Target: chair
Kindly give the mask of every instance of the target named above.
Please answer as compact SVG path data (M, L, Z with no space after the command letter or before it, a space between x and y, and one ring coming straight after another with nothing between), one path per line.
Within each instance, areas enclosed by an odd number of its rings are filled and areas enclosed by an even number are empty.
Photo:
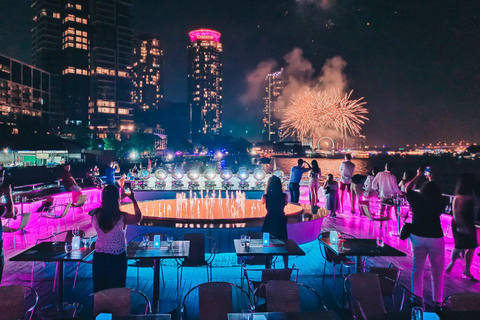
M199 320L209 320L226 319L228 313L233 313L232 288L238 289L243 297L248 301L248 308L252 310L251 302L246 291L240 287L234 284L226 282L208 282L196 286L188 291L182 301L181 311L184 316L182 319L188 319L187 315L186 302L189 296L198 288L198 294L199 302L198 300L199 312Z
M183 235L179 236L176 240L183 240L190 241L189 253L189 257L184 259L177 259L177 280L178 280L178 268L182 269L180 275L180 281L177 282L177 289L179 284L182 280L183 272L183 267L194 267L205 266L207 270L207 280L210 281L212 280L212 263L215 258L216 254L216 243L213 238L207 235L200 233L191 233ZM206 243L205 238L209 243L210 251L206 256L206 251L205 249Z
M139 269L142 268L149 268L153 269L154 267L154 259L149 259L151 260L132 260L134 261L130 263L129 262L128 267L133 267L137 268L137 289L139 286ZM143 240L143 236L148 236L150 241L153 241L154 236L156 235L160 235L160 239L161 241L165 241L168 235L167 234L159 233L148 233L137 236L128 243L135 241L141 241ZM165 286L165 282L163 268L162 260L160 260L160 269L162 277L163 286Z
M74 220L74 216L75 208L81 208L82 210L82 214L84 214L85 213L84 208L84 206L87 200L88 194L82 194L77 197L76 201L72 202L72 206L74 209L72 213L72 220Z
M450 307L451 311L480 311L480 293L474 292L466 292L462 293L458 293L447 296L444 300L442 304L442 310L446 310L447 303L450 299Z
M243 288L243 278L244 278L247 266L265 266L265 257L261 256L244 256L239 258L241 267L241 284ZM251 233L246 233L246 236L248 236L252 239L263 239L263 233L261 232L249 232ZM276 256L272 262L273 269L274 268L276 259L277 258ZM272 235L271 238L275 238Z
M370 220L370 226L372 222L379 222L379 227L381 233L383 229L383 222L391 220L390 216L389 215L383 216L385 215L373 215L370 211L369 203L368 201L362 200L363 201L359 201L360 209L361 213L365 215ZM374 234L374 228L372 228L372 237Z
M319 302L320 307L322 310L326 310L324 303L316 291L312 288L304 284L288 280L273 280L266 283L265 287L267 307L267 312L301 312L300 299L300 287L304 287L314 294ZM260 290L260 287L256 290Z
M51 206L48 210L44 212L39 215L39 219L43 218L56 220L59 221L59 220L63 218L64 220L65 226L65 230L67 229L66 218L65 218L69 211L73 203L69 203L65 205L56 205ZM64 206L64 208L60 215L59 213L58 215L56 208L62 207ZM60 226L58 221L57 225L58 230ZM48 229L48 221L50 220L47 220L47 231ZM39 222L39 226L38 233L40 230L40 224Z
M93 293L86 297L80 305L74 312L73 317L77 317L77 310L82 310L88 300L93 296L93 318L96 318L99 313L107 313L111 314L115 317L130 316L132 311L131 306L131 297L132 293L135 293L142 297L146 304L144 315L151 314L152 310L150 301L146 295L140 291L129 288L112 288Z
M256 296L260 298L265 298L265 287L261 290L256 291L260 286L261 284L265 284L272 280L291 280L292 271L296 271L295 280L297 283L299 270L294 264L292 268L282 269L245 269L245 275L247 282L249 286L249 292L256 292ZM261 277L260 281L256 281L251 279L248 275L249 272L261 272Z
M342 270L344 265L348 268L355 266L355 262L346 257L339 256L325 245L319 240L325 236L324 232L318 236L320 248L320 252L324 260L324 266L322 284L324 284L325 275L326 271L326 266L327 262L331 263L333 272L334 281L334 285L336 288L336 277L335 266L340 264L340 273L343 277Z
M395 290L398 285L401 274L402 269L397 268L393 263L390 263L388 267L369 267L369 272L379 275L380 285L381 291L383 297L391 297L394 309L395 309L395 301L394 296ZM403 298L400 307L401 310L403 307Z
M345 292L347 293L350 309L354 318L357 319L371 320L376 319L382 319L386 312L383 300L379 275L375 273L354 273L346 277L345 282Z
M17 228L13 228L8 226L3 226L3 232L8 233L12 233L13 235L13 240L14 252L16 249L15 233L21 231L23 235L25 247L26 249L27 245L24 228L25 228L29 221L31 216L31 212L28 212L21 215L21 221L18 227Z
M20 285L11 285L7 286L0 286L0 320L15 319L24 319L26 314L30 313L29 320L33 317L34 310L38 302L38 294L34 289ZM28 307L26 311L24 309L25 302L28 297L27 291L30 291L33 296L33 302Z

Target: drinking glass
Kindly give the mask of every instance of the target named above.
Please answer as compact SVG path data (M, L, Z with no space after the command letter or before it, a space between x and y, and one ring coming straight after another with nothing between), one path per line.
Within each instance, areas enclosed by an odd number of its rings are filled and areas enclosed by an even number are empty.
M56 230L54 229L52 232L52 236L54 237L54 241L53 244L55 245L57 244L57 240L56 238L57 234L58 234Z
M242 309L243 320L252 320L253 318L252 310L248 309L244 309L243 311Z
M72 244L68 242L66 242L65 245L65 251L66 253L70 253L72 250Z
M167 242L170 250L172 248L174 240L173 241L173 237L167 236Z
M423 320L423 308L418 306L416 306L412 308L411 315L411 320Z
M92 238L88 238L88 242L87 245L89 249L91 247L93 242L94 242L94 239Z
M384 242L383 238L379 237L377 237L376 242L377 246L380 247L384 247Z
M246 236L245 239L245 250L249 250L250 248L251 239L250 236Z
M244 235L241 235L241 244L243 248L245 246L246 238L248 236Z
M144 247L148 247L149 243L149 236L143 236L142 246Z
M79 234L79 227L74 227L72 231L74 236L78 236Z
M83 244L83 245L86 249L87 246L88 240L89 242L88 238L84 237L81 239L81 240Z

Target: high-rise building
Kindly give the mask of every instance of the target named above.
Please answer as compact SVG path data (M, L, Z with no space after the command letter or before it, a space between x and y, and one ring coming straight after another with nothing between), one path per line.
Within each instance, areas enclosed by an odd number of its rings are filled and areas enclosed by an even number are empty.
M163 52L159 38L152 35L142 35L134 39L134 52L132 74L133 83L132 102L136 103L138 109L145 111L151 108L158 109L159 103L164 99L163 76Z
M188 47L188 100L190 107L190 133L191 139L194 143L204 140L211 140L216 135L220 134L222 127L222 44L219 42L221 34L217 31L205 29L190 31L189 36L191 42Z
M263 125L262 134L264 141L280 141L281 139L280 123L282 108L279 107L280 100L283 94L284 85L283 68L279 71L266 76L266 84L263 99L264 104L263 107L263 117L262 121Z
M130 27L132 0L31 0L34 13L34 26L32 30L32 56L34 65L51 73L51 109L57 108L63 115L64 124L87 125L102 135L107 131L119 131L133 128L130 69L132 49L132 31Z
M51 101L51 78L49 73L6 56L0 54L0 123L2 126L7 125L12 125L13 129L18 123L27 124L36 124L48 125L51 121L52 112L50 103Z
M133 41L132 30L130 25L133 0L90 0L90 29L91 33L90 42L90 100L88 113L90 128L96 131L98 137L105 137L108 132L132 131L134 127L133 120L133 109L134 105L131 101L132 83L130 75Z

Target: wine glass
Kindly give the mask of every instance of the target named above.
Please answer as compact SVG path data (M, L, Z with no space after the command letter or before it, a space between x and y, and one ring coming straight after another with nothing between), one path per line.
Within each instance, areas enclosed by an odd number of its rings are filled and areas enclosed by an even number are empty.
M377 237L376 241L377 247L384 247L384 242L383 238L379 237Z
M54 240L53 244L56 245L57 243L57 239L56 237L58 233L55 229L53 229L52 234L53 238L54 236Z
M170 249L172 248L173 244L173 237L167 236L167 242Z

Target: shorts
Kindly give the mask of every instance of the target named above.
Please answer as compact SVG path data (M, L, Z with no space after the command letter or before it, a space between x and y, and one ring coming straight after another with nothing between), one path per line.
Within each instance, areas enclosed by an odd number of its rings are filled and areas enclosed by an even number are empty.
M350 183L346 183L340 182L340 190L344 191L345 190L350 191L350 185L351 185Z

